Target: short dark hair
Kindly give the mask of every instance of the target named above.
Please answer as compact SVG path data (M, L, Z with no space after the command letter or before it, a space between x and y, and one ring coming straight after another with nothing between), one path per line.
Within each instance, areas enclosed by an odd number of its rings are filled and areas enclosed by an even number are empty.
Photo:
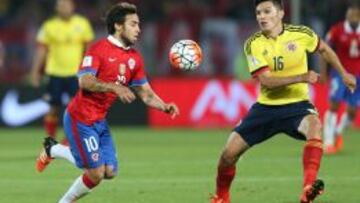
M254 0L255 8L261 3L269 1L273 3L274 5L283 10L284 8L283 0Z
M133 4L125 2L120 3L116 4L109 9L106 13L105 21L106 21L107 30L109 34L114 34L115 32L115 26L114 28L115 23L119 24L123 24L125 21L125 19L126 15L131 14L137 14L137 7Z

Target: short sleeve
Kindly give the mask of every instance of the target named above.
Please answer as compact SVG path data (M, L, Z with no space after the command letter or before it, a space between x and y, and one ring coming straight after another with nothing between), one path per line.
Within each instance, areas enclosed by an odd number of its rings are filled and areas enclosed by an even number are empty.
M44 23L40 28L37 34L36 39L37 43L44 45L49 45L50 43L49 30L48 32L49 28L48 24Z
M332 45L336 44L337 34L336 27L332 27L326 35L326 42L327 42Z
M148 83L148 79L147 81L145 70L144 67L144 63L142 58L139 54L139 58L137 59L138 63L138 66L133 70L135 71L131 81L129 85L132 86L140 86L145 84Z
M90 47L88 51L86 53L83 59L81 64L77 75L79 78L84 75L87 74L93 74L95 77L101 64L101 62L99 54Z
M268 63L264 57L263 55L264 51L264 47L260 45L256 45L256 43L251 37L250 40L249 38L245 44L244 49L249 69L249 72L253 75L257 72L267 67L268 67Z
M305 40L306 51L312 53L316 51L320 43L320 39L318 35L311 29L305 26L304 25L303 31L306 37Z
M84 34L83 39L85 42L89 42L93 40L94 38L94 32L90 23L85 17L83 22L84 30Z

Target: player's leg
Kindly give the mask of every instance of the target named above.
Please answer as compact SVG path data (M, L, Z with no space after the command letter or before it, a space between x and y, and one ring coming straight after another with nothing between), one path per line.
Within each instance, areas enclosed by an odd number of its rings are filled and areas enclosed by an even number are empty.
M352 123L356 116L357 108L359 104L360 98L360 88L359 85L353 93L348 90L346 90L346 98L345 98L347 105L346 113L342 114L341 118L336 130L335 146L337 150L342 150L343 146L343 132L345 128L346 128ZM359 76L357 79L357 83L359 84L360 80Z
M324 139L325 153L328 154L332 154L336 153L335 142L336 129L337 119L337 113L339 106L339 102L335 101L330 101L330 108L325 112L324 119L324 126L323 131L324 135Z
M75 161L75 160L72 154L69 146L67 145L62 144L58 143L50 147L50 150L48 155L52 158L60 158L64 159L68 161L72 164L76 166Z
M55 139L56 139L56 133L59 121L60 110L62 103L61 99L62 89L61 79L56 77L50 76L49 78L49 82L47 88L47 92L44 97L46 101L48 101L50 108L49 112L45 115L44 120L44 128L46 132L47 136L51 137Z
M79 199L91 191L91 189L98 185L101 182L105 175L105 163L104 158L101 152L101 143L98 135L102 133L97 130L96 124L91 125L87 125L83 124L75 119L67 112L65 112L64 119L64 127L69 144L77 166L84 169L84 174L77 178L72 185L64 195L59 202L62 203L69 203Z
M68 190L59 201L59 203L72 203L88 194L94 188L103 180L105 172L105 167L103 164L102 166L92 169L84 169L84 173L77 178L73 183Z
M104 157L105 165L105 179L110 179L114 178L117 174L118 168L118 163L116 150L113 139L111 135L110 130L108 125L104 120L103 128L103 132L101 136L100 137L100 142L102 143L101 152L102 156Z
M320 120L317 115L312 115L312 114L304 117L301 121L298 127L298 131L303 134L306 138L306 143L304 147L303 156L303 171L304 175L303 186L303 191L301 197L301 203L311 203L317 196L323 192L324 186L323 182L321 180L317 180L317 177L320 166L321 160L323 153L323 148L321 136L321 124Z
M75 75L74 77L68 77L63 79L62 82L62 92L66 93L69 97L69 101L66 102L70 102L76 94L78 89L78 79ZM65 135L64 137L61 141L61 144L67 146L69 145L67 139Z
M68 145L61 144L57 142L54 138L50 137L46 137L44 140L43 144L43 148L36 161L36 170L39 172L43 172L52 160L52 159L57 158L62 158L66 160L75 165L75 160L72 154ZM71 129L67 128L64 128L65 135L67 133L71 133ZM64 122L66 122L67 117L66 118L64 114Z
M335 71L332 71L331 74L330 92L330 105L329 109L325 112L324 119L324 128L323 128L325 153L328 154L332 154L336 153L335 143L335 139L337 118L337 112L339 107L339 103L344 100L345 95L346 91L346 86L343 84L342 79L339 74Z
M341 151L343 148L343 131L352 123L356 116L356 114L357 108L348 105L345 113L342 114L340 120L339 124L337 126L335 140L335 147L337 151Z
M241 155L252 146L256 144L260 143L267 139L276 134L276 128L272 128L273 124L273 121L276 121L277 115L274 115L272 109L264 105L262 105L257 103L252 106L247 115L238 126L237 125L232 133L231 133L219 160L218 165L216 184L216 196L212 198L211 203L226 203L230 202L230 187L235 175L236 167L236 163Z
M222 152L218 163L216 183L216 196L212 200L213 203L218 203L222 202L226 203L230 202L230 194L229 192L231 184L235 176L236 170L236 163L241 155L249 148L248 144L244 140L238 133L234 131L230 135L226 144Z
M56 130L58 125L58 115L60 111L60 107L54 104L51 104L49 112L45 115L44 120L44 128L46 132L47 136L44 141L43 143L44 147L47 145L53 144L53 141L55 141L56 134ZM38 172L42 172L48 165L52 160L51 156L46 152L45 148L42 148L36 160L36 169Z

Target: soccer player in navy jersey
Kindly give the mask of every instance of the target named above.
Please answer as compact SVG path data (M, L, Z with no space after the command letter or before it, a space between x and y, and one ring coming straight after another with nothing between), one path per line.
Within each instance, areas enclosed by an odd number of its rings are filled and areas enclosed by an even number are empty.
M140 34L139 19L136 6L128 3L120 3L115 5L107 12L106 21L109 36L98 41L89 48L86 53L78 73L79 83L80 89L68 106L64 116L64 127L65 133L70 145L70 149L62 145L51 142L45 145L46 152L49 157L53 157L53 153L57 153L57 157L63 157L76 164L76 166L84 170L84 173L77 178L59 202L62 203L68 203L73 202L82 197L95 187L104 179L111 179L116 175L118 167L115 148L108 125L105 118L111 105L115 100L119 99L124 103L131 103L136 97L130 87L133 89L136 94L147 106L155 108L168 114L173 118L179 114L178 107L173 103L166 103L153 91L146 78L142 56L132 46L138 39Z

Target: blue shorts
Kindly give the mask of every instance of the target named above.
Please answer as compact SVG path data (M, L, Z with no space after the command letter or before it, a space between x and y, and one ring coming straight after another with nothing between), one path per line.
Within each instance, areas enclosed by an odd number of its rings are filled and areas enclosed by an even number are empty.
M256 103L251 107L246 117L242 121L239 125L234 128L234 131L240 134L241 136L249 146L254 146L252 145L258 144L270 138L276 134L281 133L285 133L294 138L300 140L304 140L307 138L302 134L298 130L300 123L304 117L310 114L318 114L315 108L309 101L304 101L295 103L283 105L267 105Z
M354 93L351 93L344 83L343 82L341 77L339 73L335 71L332 71L331 74L330 95L330 100L334 102L346 102L348 106L355 107L360 106L360 79L359 75L356 79L357 79L357 86Z
M61 77L49 76L49 81L47 87L47 91L45 96L45 100L46 100L52 105L61 106L63 102L62 101L62 97L63 93L66 93L71 98L75 96L76 92L78 89L78 79L76 76L72 77Z
M91 125L87 125L82 123L74 118L65 110L64 117L64 128L65 134L69 142L70 148L73 155L76 161L76 165L80 168L84 168L89 169L96 168L102 165L113 166L113 172L116 173L117 172L118 164L116 152L115 148L109 128L107 122L104 120L98 121Z

